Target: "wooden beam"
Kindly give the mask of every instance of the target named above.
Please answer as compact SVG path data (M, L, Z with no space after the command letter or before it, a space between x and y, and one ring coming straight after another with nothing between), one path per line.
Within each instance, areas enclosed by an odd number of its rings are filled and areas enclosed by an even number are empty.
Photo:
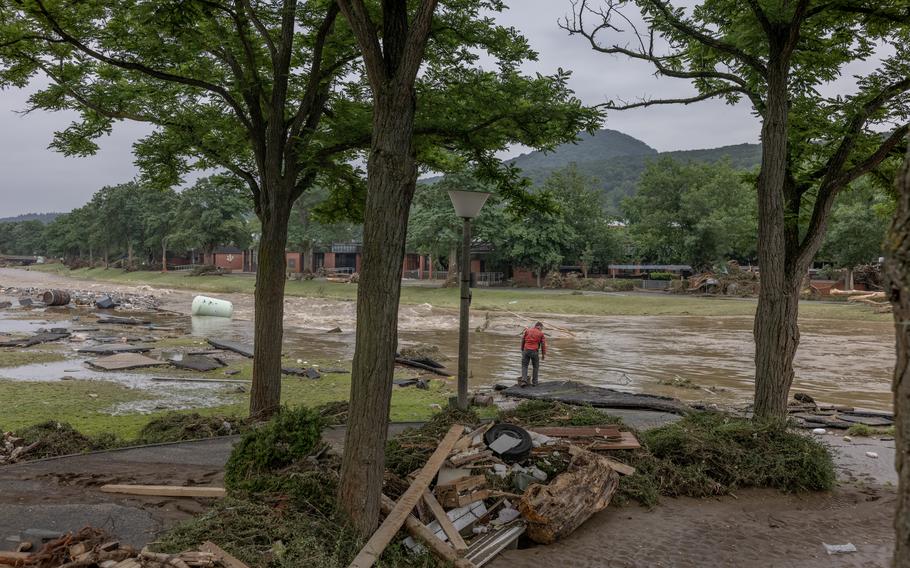
M441 527L458 555L462 557L468 548L467 545L456 528L454 526L443 508L429 490L424 492L423 499Z
M22 566L28 561L29 561L32 555L30 553L20 552L0 551L0 564L4 564L14 566Z
M452 426L437 448L416 476L414 481L401 497L375 533L371 537L349 566L349 568L370 568L379 557L394 537L425 492L448 456L454 445L465 430L464 426L456 424Z
M458 556L454 549L440 539L428 528L416 518L412 515L408 515L405 521L405 528L414 538L420 541L441 559L451 564L456 568L475 568L474 564ZM381 507L384 513L389 514L395 506L395 502L383 494L382 498Z
M225 490L223 487L201 486L177 486L155 485L124 485L108 484L100 487L101 492L134 495L178 497L199 497L220 498L225 496Z
M231 555L214 543L210 541L207 541L198 547L202 551L212 553L218 561L227 568L249 568L246 564Z

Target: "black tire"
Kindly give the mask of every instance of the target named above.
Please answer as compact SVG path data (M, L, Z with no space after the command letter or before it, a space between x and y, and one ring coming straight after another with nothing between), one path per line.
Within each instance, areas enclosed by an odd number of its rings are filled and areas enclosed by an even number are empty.
M502 435L507 435L520 440L519 444L500 454L496 454L504 461L510 463L522 461L529 456L533 446L531 437L529 433L521 427L510 424L496 424L484 434L484 442L489 446Z

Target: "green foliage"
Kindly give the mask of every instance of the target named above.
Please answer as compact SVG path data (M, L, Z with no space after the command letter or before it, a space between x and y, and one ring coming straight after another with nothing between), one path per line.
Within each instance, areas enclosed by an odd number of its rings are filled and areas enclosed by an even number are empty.
M252 205L247 190L238 178L222 175L216 175L200 179L192 186L181 192L176 210L176 223L168 241L182 249L196 248L211 251L216 245L233 245L243 249L250 245L251 231L248 220L252 213Z
M829 226L825 242L819 254L822 258L832 261L835 268L852 268L858 265L875 263L883 253L883 243L886 231L893 215L894 198L887 192L868 181L860 181L842 195L834 206L829 222Z
M14 435L23 439L26 445L38 443L37 447L28 454L27 459L33 459L83 453L114 448L125 444L111 434L102 434L93 437L82 434L69 424L52 420L17 430Z
M687 415L678 422L638 434L643 450L625 452L616 455L637 469L634 475L625 477L620 485L619 494L620 499L634 499L647 506L655 506L660 496L681 496L702 497L727 494L740 488L753 487L767 487L792 492L831 490L836 480L833 461L828 448L815 439L793 431L780 424L763 424L718 413L698 412Z
M678 277L673 273L667 272L652 272L647 275L650 280L659 280L666 281L674 279Z
M386 469L391 472L403 478L415 470L423 466L452 425L459 424L470 427L476 426L479 422L479 418L473 410L463 411L455 409L448 409L434 415L427 423L418 428L409 428L393 439L388 441L386 449Z
M24 221L0 223L0 254L19 255L32 255L45 252L44 239L47 230L44 223L38 220L28 220Z
M140 431L134 443L141 444L150 444L200 439L240 433L247 429L244 420L234 416L202 416L197 413L190 413L170 412L149 421Z
M745 180L742 172L733 169L727 161L712 165L676 162L668 157L649 164L642 176L637 193L623 202L623 210L629 223L628 232L635 249L635 257L665 264L684 263L697 268L709 266L715 262L732 258L743 260L755 258L757 226L756 200L754 190Z
M320 416L312 410L305 407L292 409L285 407L267 423L258 428L248 431L234 449L225 467L225 484L228 489L242 488L245 482L287 466L311 454L320 445L323 422Z

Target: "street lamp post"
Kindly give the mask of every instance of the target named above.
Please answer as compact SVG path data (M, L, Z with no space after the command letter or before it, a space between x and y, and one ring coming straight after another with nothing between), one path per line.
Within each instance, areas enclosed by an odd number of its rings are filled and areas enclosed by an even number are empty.
M463 219L462 251L461 268L461 294L459 328L459 344L457 390L457 407L463 410L468 408L468 361L469 339L469 310L471 301L470 280L470 274L471 220L477 216L490 194L485 192L474 192L453 190L448 192L457 216Z

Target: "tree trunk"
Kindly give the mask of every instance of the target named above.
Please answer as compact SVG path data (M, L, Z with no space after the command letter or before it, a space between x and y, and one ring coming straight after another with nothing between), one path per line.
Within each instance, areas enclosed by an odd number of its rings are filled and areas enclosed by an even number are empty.
M162 239L162 272L168 272L167 265L167 258L166 254L167 250L166 245L166 239Z
M885 246L886 261L885 266L886 290L889 290L895 322L897 358L892 385L896 418L895 433L896 457L895 464L898 475L898 501L895 522L895 548L893 566L898 567L910 566L910 152L897 179L898 202L896 213Z
M313 245L312 241L307 240L304 244L302 254L302 263L301 272L306 273L313 273Z
M753 331L755 343L755 390L754 413L757 420L784 420L787 415L787 397L794 377L793 360L799 343L798 316L799 288L804 270L794 264L795 249L799 246L798 219L788 214L788 208L794 205L788 194L788 125L789 102L787 92L788 68L787 63L772 58L767 66L769 70L767 107L761 133L762 159L758 180L758 252L760 271L760 289Z
M542 287L541 281L541 277L542 269L538 268L536 272L536 279L537 287L540 288Z
M250 416L256 419L265 419L274 414L280 406L284 292L285 284L287 230L290 211L290 206L284 207L277 206L261 216L262 231L259 245L258 266L254 299L254 349L253 372L250 401ZM272 195L270 199L281 200L278 196Z
M397 338L398 312L402 271L409 211L416 184L417 169L412 141L415 104L413 89L397 88L374 94L373 136L368 164L368 187L364 223L363 262L358 286L356 344L353 363L349 418L339 486L339 504L361 534L368 535L377 527L384 471L385 449Z
M852 267L845 268L845 290L854 290L854 272Z
M127 246L128 257L127 262L127 267L131 269L133 266L133 245L132 241L128 241Z

